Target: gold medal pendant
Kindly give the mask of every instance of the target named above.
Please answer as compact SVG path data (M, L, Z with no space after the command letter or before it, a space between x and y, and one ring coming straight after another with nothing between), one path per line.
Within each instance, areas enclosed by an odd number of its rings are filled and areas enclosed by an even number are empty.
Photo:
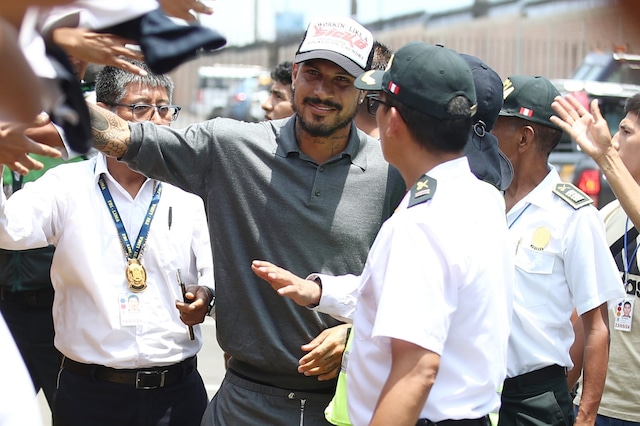
M137 259L129 259L126 268L126 277L129 284L129 288L134 292L140 292L144 291L147 287L146 280L146 271Z

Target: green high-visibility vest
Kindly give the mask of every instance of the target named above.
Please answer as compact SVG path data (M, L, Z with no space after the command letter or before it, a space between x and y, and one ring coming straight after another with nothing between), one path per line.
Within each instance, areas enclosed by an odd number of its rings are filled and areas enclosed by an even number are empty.
M352 326L343 355L341 367L338 377L336 390L333 398L325 410L325 417L327 421L336 426L351 426L351 424L348 413L347 402L347 393L346 382L347 376L346 371L349 353L351 348L353 337L355 332Z

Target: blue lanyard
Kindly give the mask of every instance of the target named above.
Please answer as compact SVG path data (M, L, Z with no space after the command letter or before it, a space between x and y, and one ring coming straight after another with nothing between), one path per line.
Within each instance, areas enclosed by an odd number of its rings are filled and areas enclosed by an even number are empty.
M628 230L629 218L627 217L625 225L624 242L624 251L622 255L623 264L625 275L625 284L629 273L635 257L637 253L639 247L637 244L630 259L627 259L628 247L627 235Z
M527 203L527 204L514 220L508 225L508 228L511 229L511 228L519 218L523 215L526 210L530 207L531 203Z
M104 174L101 174L98 181L102 194L109 209L119 234L122 245L125 250L128 259L137 259L144 246L156 208L160 198L162 190L162 184L158 183L155 190L144 221L140 229L135 245L135 251L133 250L127 233L122 222L121 217L119 213L104 179Z

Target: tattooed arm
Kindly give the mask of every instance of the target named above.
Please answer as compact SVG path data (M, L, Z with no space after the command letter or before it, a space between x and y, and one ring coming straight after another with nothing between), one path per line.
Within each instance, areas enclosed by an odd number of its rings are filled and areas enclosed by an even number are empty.
M105 155L120 158L127 152L131 142L131 135L128 122L122 119L115 114L101 107L91 103L87 103L89 110L91 121L92 132L94 137L94 147Z

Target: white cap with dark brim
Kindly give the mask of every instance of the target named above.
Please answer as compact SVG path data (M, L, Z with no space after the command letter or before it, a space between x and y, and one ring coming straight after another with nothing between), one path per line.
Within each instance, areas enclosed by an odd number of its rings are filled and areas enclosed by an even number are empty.
M327 17L311 21L296 53L293 63L297 63L317 59L324 59L333 62L355 77L363 73L367 68L372 55L373 45L373 37L370 31L352 19L344 17Z

